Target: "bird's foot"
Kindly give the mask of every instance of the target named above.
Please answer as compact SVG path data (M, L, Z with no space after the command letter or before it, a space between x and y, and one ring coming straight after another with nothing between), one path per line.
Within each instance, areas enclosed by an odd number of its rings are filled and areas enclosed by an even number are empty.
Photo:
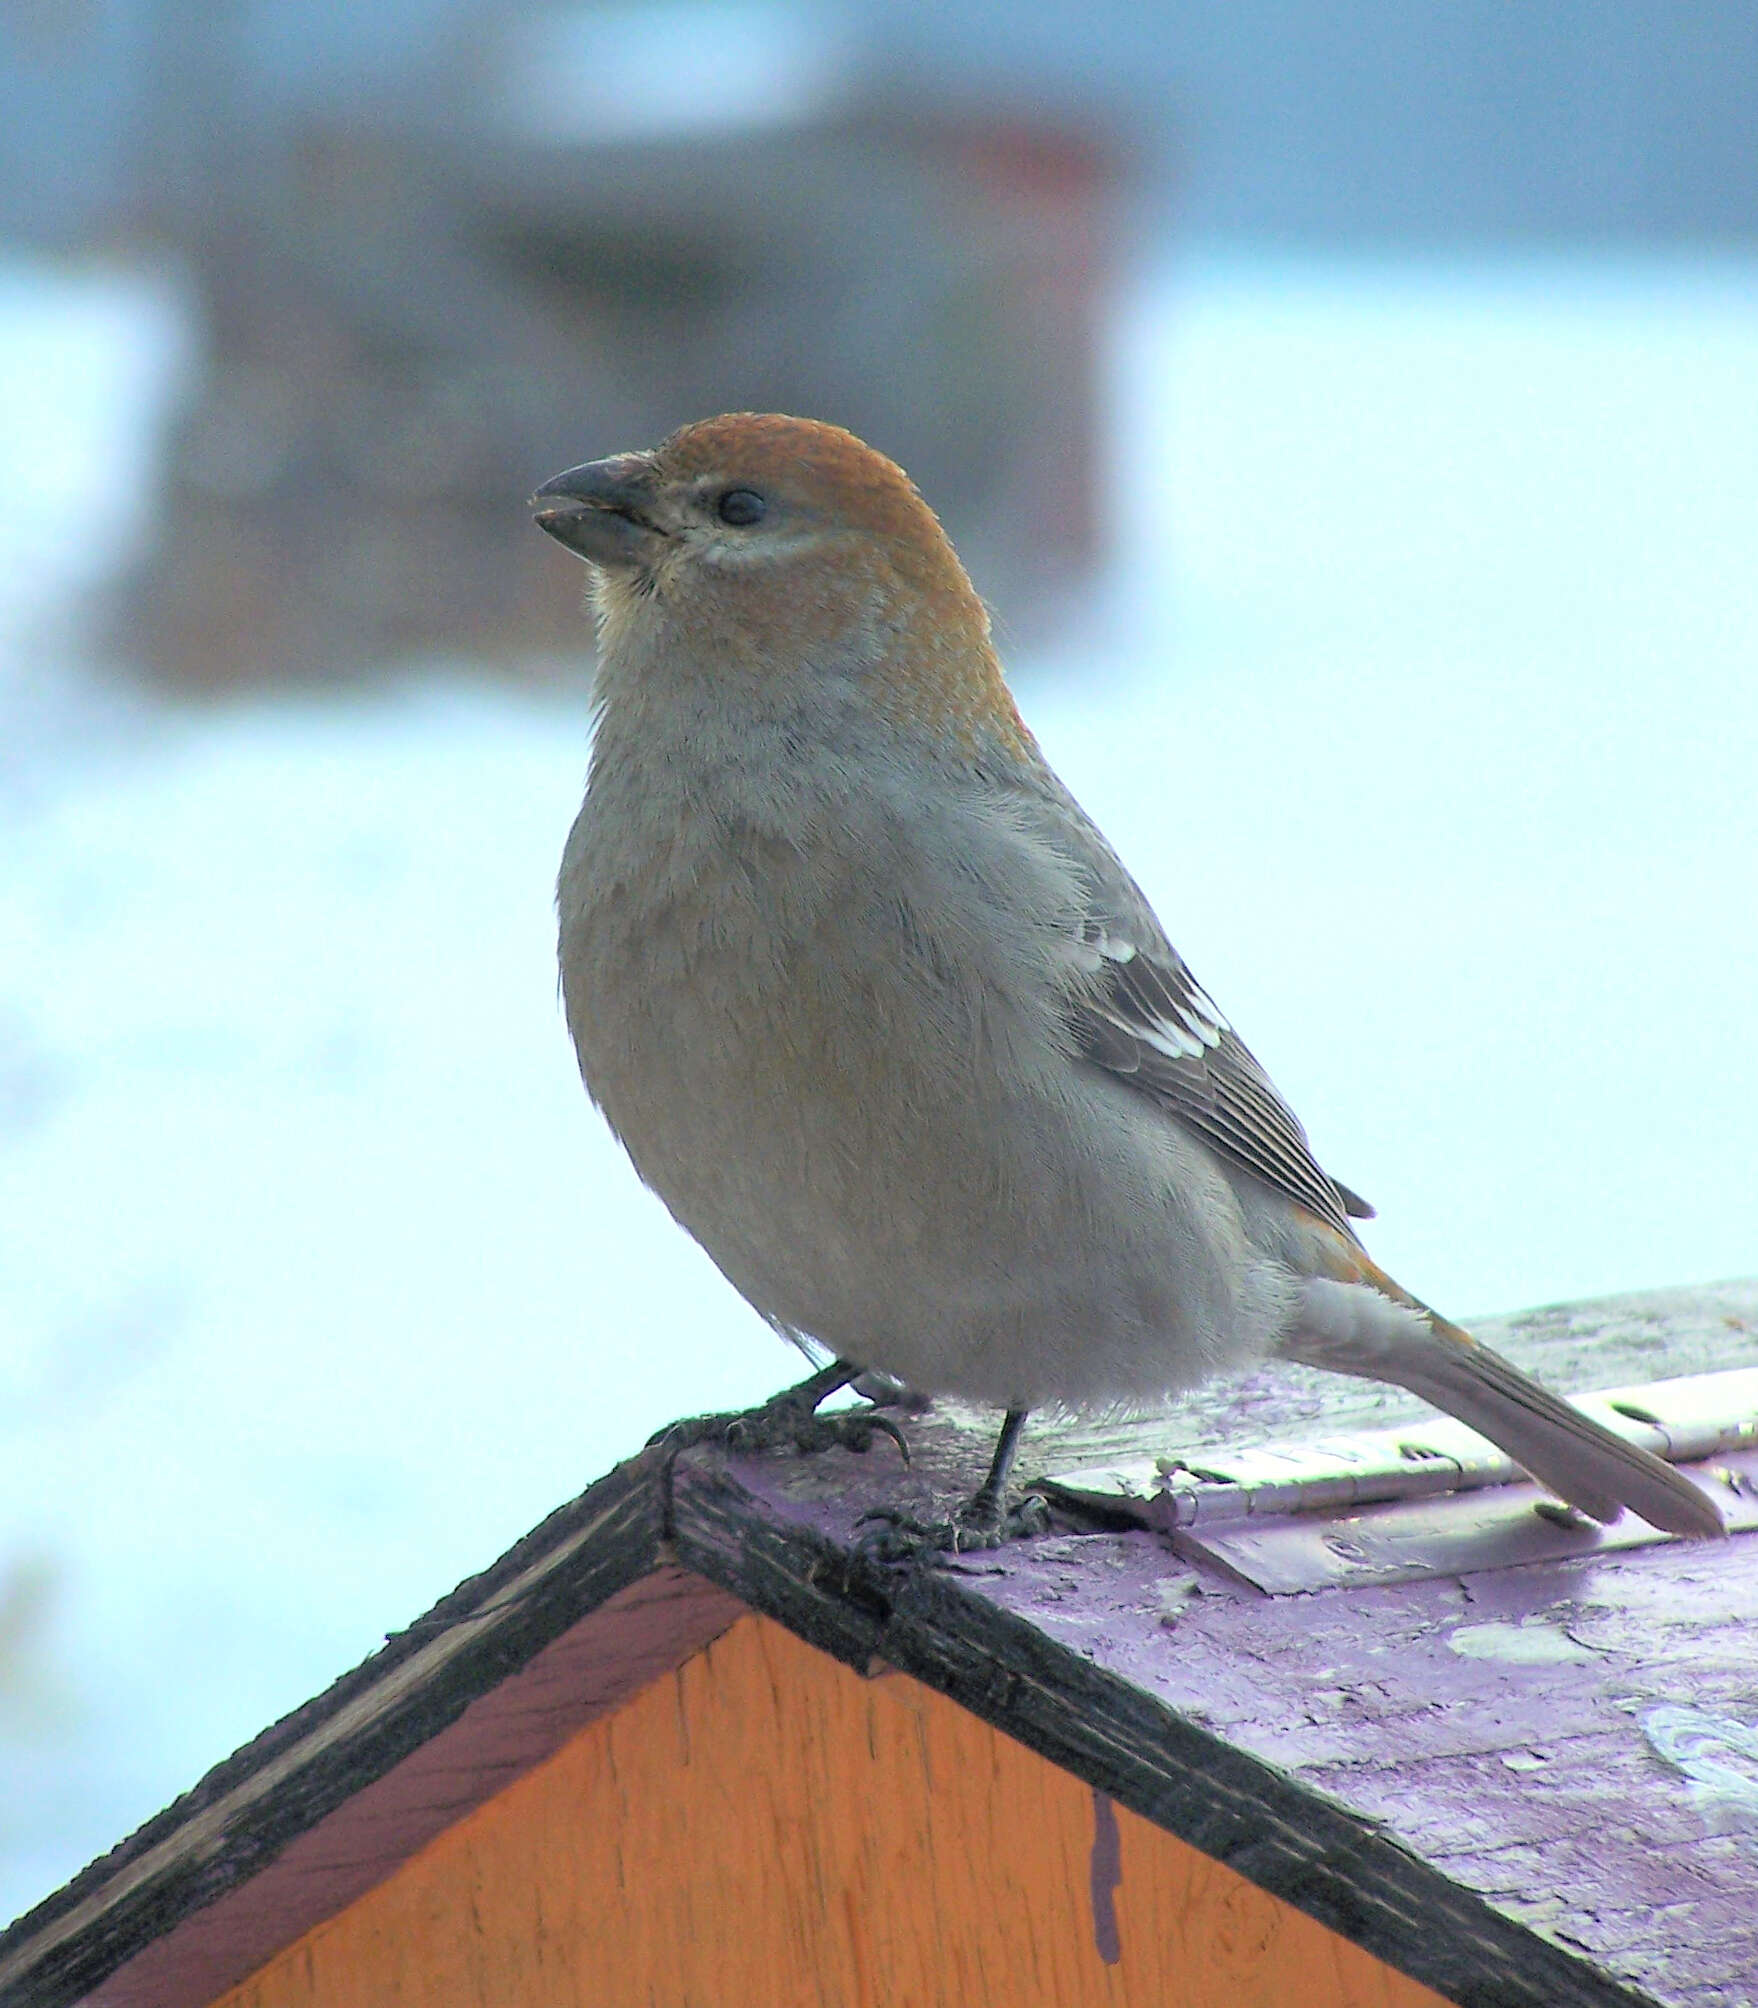
M1010 1506L984 1488L947 1520L923 1521L895 1508L876 1509L862 1515L857 1525L870 1529L858 1540L861 1553L882 1564L926 1563L971 1552L997 1549L1009 1542L1048 1533L1052 1525L1048 1502L1037 1494L1028 1494Z
M811 1455L836 1446L864 1455L881 1437L895 1444L906 1466L910 1457L908 1442L898 1425L871 1405L819 1414L816 1406L833 1388L822 1386L823 1376L816 1377L750 1410L686 1418L657 1433L649 1442L674 1453L705 1443L718 1444L735 1455L753 1455L784 1448Z

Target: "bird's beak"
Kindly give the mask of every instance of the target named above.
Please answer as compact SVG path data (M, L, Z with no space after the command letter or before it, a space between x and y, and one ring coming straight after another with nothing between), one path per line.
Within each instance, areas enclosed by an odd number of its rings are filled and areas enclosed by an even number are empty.
M569 469L543 484L529 500L537 525L569 549L595 565L608 568L635 567L653 562L668 538L652 517L658 484L648 455L623 454Z

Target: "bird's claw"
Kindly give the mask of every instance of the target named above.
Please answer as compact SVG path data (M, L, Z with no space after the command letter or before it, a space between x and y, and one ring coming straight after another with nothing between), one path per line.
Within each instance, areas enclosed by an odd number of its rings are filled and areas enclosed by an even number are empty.
M838 1446L859 1454L867 1454L877 1438L883 1437L895 1445L905 1466L911 1462L908 1442L900 1427L889 1417L876 1413L870 1406L805 1417L793 1440L799 1449L807 1453ZM743 1448L742 1443L735 1443L734 1448Z
M857 1545L863 1556L883 1564L923 1563L972 1552L996 1549L1013 1541L1045 1534L1052 1528L1048 1502L1037 1494L1029 1494L1008 1507L980 1493L949 1519L926 1522L896 1508L876 1508L860 1516L855 1525L872 1530L860 1536Z
M906 1467L911 1459L907 1440L896 1423L867 1406L820 1415L803 1402L783 1398L746 1411L699 1416L674 1423L649 1439L649 1447L660 1445L674 1453L705 1443L718 1444L734 1455L756 1455L771 1450L792 1449L802 1454L814 1454L836 1446L864 1455L881 1436L895 1444Z

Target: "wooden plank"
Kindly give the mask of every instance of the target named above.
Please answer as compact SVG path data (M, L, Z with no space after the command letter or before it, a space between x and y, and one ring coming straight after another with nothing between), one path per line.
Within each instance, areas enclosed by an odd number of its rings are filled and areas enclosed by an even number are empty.
M1435 1412L1403 1390L1277 1362L1245 1375L1212 1381L1184 1396L1157 1416L1032 1418L1022 1455L1022 1476L1174 1453L1200 1462L1204 1454L1275 1439L1388 1428ZM1716 1284L1643 1292L1466 1321L1473 1334L1558 1390L1573 1392L1758 1365L1758 1277ZM994 1416L948 1403L910 1430L912 1448L923 1475L944 1488L980 1478L981 1438L994 1432Z
M0 2008L63 2008L115 1978L113 2001L169 2004L170 1993L127 1993L129 1963L188 1956L186 1972L270 1948L227 1922L254 1889L282 1943L301 1903L336 1902L349 1876L384 1875L403 1840L534 1758L488 1740L443 1783L445 1740L490 1695L559 1723L570 1684L545 1652L673 1559L665 1539L724 1595L706 1623L728 1622L728 1591L856 1668L890 1661L1110 1796L1451 1998L1492 2003L1665 2002L1699 2008L1758 1992L1743 1837L1710 1833L1688 1782L1643 1740L1644 1710L1687 1701L1738 1726L1749 1718L1758 1591L1737 1541L1284 1602L1204 1586L1147 1534L1046 1539L928 1576L875 1570L852 1551L857 1515L871 1505L941 1508L979 1475L993 1418L945 1413L915 1427L916 1464L905 1474L889 1454L750 1461L690 1452L668 1498L658 1457L646 1456L610 1475L353 1673L212 1772L194 1791L0 1937ZM1565 1388L1758 1363L1758 1282L1538 1312L1483 1334ZM1151 1454L1390 1419L1396 1397L1290 1370L1203 1392L1168 1419L1038 1430L1024 1468ZM599 1666L600 1699L651 1673L663 1654L637 1626ZM296 1867L305 1893L274 1892Z
M993 1594L994 1583L1035 1584L1045 1542L1027 1543L965 1576L877 1569L811 1528L768 1519L763 1501L714 1459L691 1459L677 1471L672 1526L679 1559L855 1669L884 1664L905 1671L1180 1839L1450 2000L1507 2008L1632 2008L1653 1999L1440 1874L1370 1817L1167 1706L1132 1666L1127 1676L1046 1631L1038 1614L1007 1607ZM1151 1535L1079 1537L1061 1545L1060 1562L1113 1575L1117 1547L1164 1573L1167 1553Z
M328 1690L216 1767L190 1792L0 1936L0 2008L57 2008L81 2000L164 2008L179 1999L204 2000L382 1874L454 1813L504 1783L507 1767L549 1749L580 1720L577 1708L558 1708L546 1733L542 1697L510 1690L509 1678L591 1613L653 1573L659 1559L662 1507L649 1460L614 1472ZM443 1736L476 1700L500 1689L505 1708L535 1707L539 1719L516 1738L486 1721L448 1747ZM654 1644L641 1632L612 1649L612 1658L639 1673ZM683 1638L670 1663L699 1641L688 1618L671 1625ZM399 1767L425 1748L430 1768L412 1778ZM146 1956L146 1971L129 1978L128 1962ZM606 1693L622 1691L607 1668ZM710 1621L731 1622L724 1603Z
M1687 1701L1746 1733L1755 1729L1751 1668L1758 1657L1758 1542L1681 1543L1410 1585L1271 1600L1184 1567L1150 1534L1064 1536L964 1559L958 1579L969 1596L1030 1625L1036 1645L991 1630L964 1607L922 1618L915 1590L855 1580L821 1617L809 1609L867 1508L884 1503L932 1516L980 1476L992 1421L946 1415L911 1431L916 1458L907 1474L880 1459L750 1460L686 1481L743 1485L805 1544L794 1552L778 1530L748 1539L761 1514L727 1500L712 1506L713 1543L746 1539L739 1589L833 1649L894 1659L1223 1859L1259 1817L1240 1808L1260 1793L1263 1840L1246 1871L1448 1994L1494 2000L1628 1999L1636 1993L1697 2008L1758 1996L1758 1936L1748 1836L1715 1833L1686 1780L1654 1753L1641 1729L1647 1710ZM1751 1365L1758 1356L1758 1283L1748 1282L1553 1309L1480 1330L1501 1348L1566 1389ZM1263 1374L1144 1424L1052 1424L1028 1440L1023 1470L1177 1453L1376 1420L1396 1396ZM1352 1910L1357 1869L1345 1843L1315 1845L1306 1895L1298 1829L1309 1794L1440 1877L1444 1890L1397 1901L1405 1871L1376 1855L1365 1907ZM1058 1644L1082 1663L1037 1686L1017 1674ZM1517 1847L1532 1849L1524 1892L1511 1892L1504 1867ZM1207 1728L1226 1749L1213 1762L1187 1734ZM1156 1727L1158 1706L1179 1718L1175 1733Z
M329 2008L340 2001L445 2008L572 2008L584 2003L755 2004L770 2008L895 2008L895 2003L1010 2002L1093 2008L1445 2008L1439 1997L979 1721L909 1678L861 1679L765 1619L747 1618L689 1662L575 1737L563 1750L214 2008Z

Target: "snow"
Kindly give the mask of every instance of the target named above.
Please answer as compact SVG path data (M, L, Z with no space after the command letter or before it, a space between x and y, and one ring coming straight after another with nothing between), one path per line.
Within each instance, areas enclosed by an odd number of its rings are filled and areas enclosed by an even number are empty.
M757 1399L795 1364L636 1183L581 1095L555 1004L550 881L585 765L587 705L432 670L370 696L265 699L191 710L139 693L84 660L77 608L140 535L156 437L191 350L171 292L137 276L0 267L0 526L9 554L0 623L0 1915L33 1901L681 1411ZM1328 265L1208 254L1140 282L1121 314L1113 356L1115 566L1085 624L1016 666L1022 698L1050 753L1137 870L1201 977L1302 1112L1326 1162L1380 1205L1373 1250L1415 1290L1458 1311L1751 1271L1758 713L1758 263Z

